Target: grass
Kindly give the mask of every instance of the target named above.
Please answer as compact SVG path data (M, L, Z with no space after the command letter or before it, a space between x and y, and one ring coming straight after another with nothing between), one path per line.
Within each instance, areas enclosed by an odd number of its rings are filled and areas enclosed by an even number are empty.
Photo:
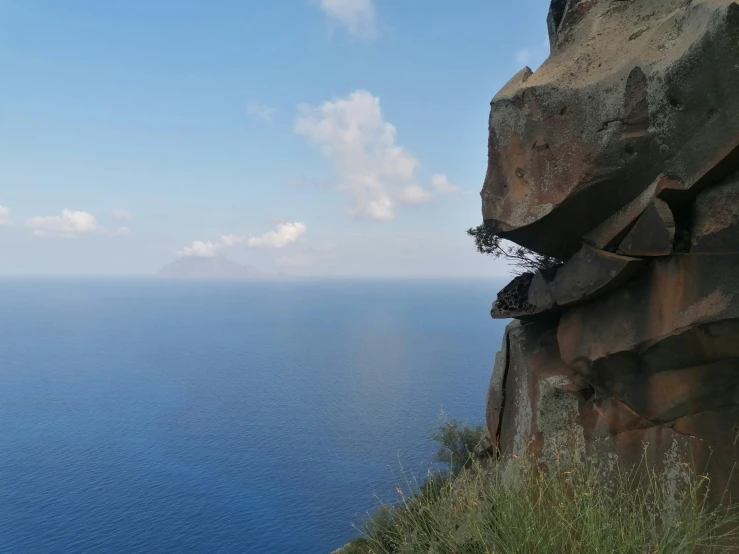
M398 487L399 499L395 505L381 505L362 527L362 535L341 550L341 554L565 554L581 553L608 554L718 554L738 551L726 545L738 544L739 512L733 507L713 507L705 499L709 484L706 478L687 471L682 495L677 499L674 490L644 464L633 468L616 467L609 470L605 481L603 469L587 461L557 462L543 472L533 460L511 459L505 462L484 462L466 455L464 464L455 465L457 472L431 473L424 483L413 487L415 492L407 495ZM455 435L448 428L446 437Z

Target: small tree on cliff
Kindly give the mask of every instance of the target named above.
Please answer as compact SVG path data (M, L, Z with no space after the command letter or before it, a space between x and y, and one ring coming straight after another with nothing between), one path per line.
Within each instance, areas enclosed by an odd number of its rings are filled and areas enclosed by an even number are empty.
M498 258L502 258L508 261L520 272L526 272L552 268L560 264L560 260L554 257L542 255L510 242L505 241L482 223L481 225L467 230L467 234L473 238L478 252Z

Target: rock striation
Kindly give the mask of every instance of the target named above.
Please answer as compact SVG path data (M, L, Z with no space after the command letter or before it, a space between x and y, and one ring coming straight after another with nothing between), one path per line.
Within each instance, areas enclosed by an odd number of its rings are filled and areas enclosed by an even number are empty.
M739 437L739 2L732 0L552 0L548 20L551 55L535 73L525 67L509 81L490 103L488 168L481 194L483 219L487 229L534 252L561 259L561 266L518 276L498 294L491 313L494 318L513 318L497 355L487 400L487 426L493 448L505 455L532 453L544 459L563 443L604 459L639 460L645 452L655 467L675 479L684 463L709 476L713 489L739 498Z

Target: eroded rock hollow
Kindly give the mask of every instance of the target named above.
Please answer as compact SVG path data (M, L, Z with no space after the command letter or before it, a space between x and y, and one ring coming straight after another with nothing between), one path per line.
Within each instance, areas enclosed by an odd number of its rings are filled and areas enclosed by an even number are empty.
M647 444L648 457L660 471L673 472L685 462L710 476L715 491L727 488L739 499L739 444L739 3L731 0L552 0L548 21L552 54L536 72L524 67L493 99L489 127L489 163L481 197L484 223L489 230L534 252L560 259L560 267L520 276L502 290L492 308L493 318L513 318L496 359L488 397L487 424L493 446L502 455L532 453L545 458L550 450L564 443L605 459L639 460Z

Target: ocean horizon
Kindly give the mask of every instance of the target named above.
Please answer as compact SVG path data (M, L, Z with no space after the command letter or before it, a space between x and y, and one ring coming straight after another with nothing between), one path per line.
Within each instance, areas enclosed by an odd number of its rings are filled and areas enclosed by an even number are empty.
M490 320L489 305L505 279L323 278L246 281L183 281L140 277L59 277L0 277L0 475L0 552L218 552L327 554L358 533L354 526L382 500L396 501L395 487L410 473L422 477L432 463L436 447L429 437L442 411L449 417L482 424L490 374L505 322Z

